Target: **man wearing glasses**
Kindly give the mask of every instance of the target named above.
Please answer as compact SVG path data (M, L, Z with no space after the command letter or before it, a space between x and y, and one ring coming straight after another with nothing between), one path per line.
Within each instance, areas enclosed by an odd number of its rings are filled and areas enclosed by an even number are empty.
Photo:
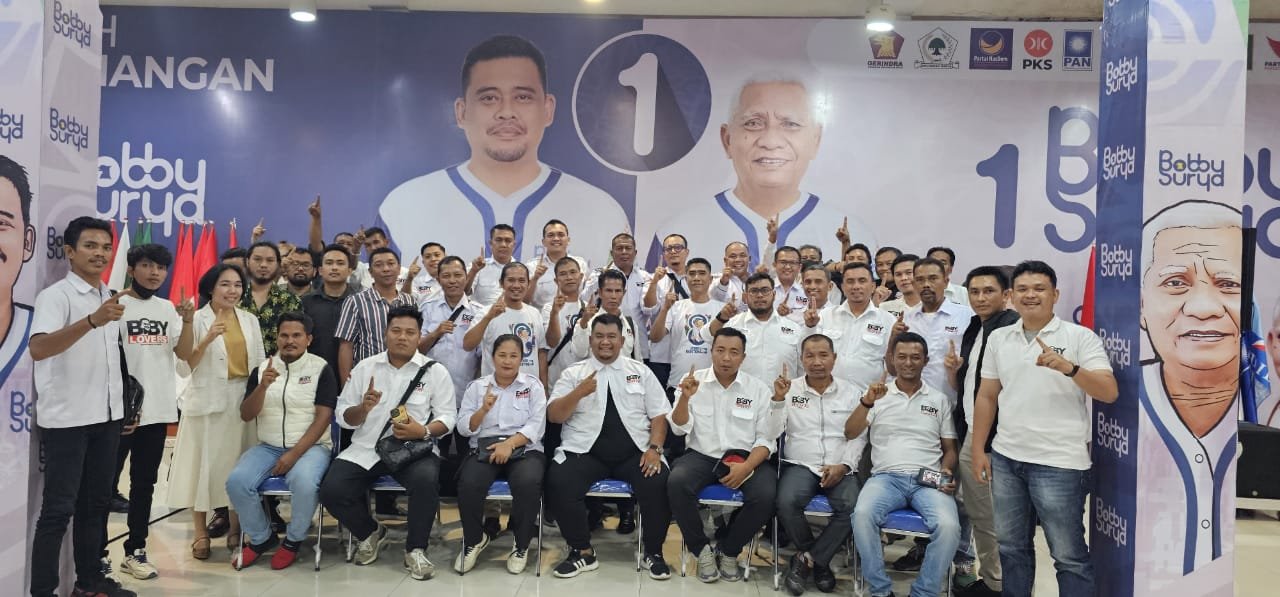
M774 305L776 292L773 279L766 273L756 273L749 278L746 285L748 311L739 313L732 303L726 304L719 315L711 322L711 335L715 334L723 327L731 327L742 331L746 338L746 355L740 370L760 380L772 380L780 375L790 379L799 372L799 344L802 336L800 325L780 315Z

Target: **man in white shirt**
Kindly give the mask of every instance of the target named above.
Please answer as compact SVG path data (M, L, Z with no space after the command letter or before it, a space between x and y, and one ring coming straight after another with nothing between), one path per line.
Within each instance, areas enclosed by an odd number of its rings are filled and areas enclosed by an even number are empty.
M543 337L544 325L539 310L523 301L529 286L528 268L524 263L513 262L504 267L501 276L504 292L502 299L494 303L463 337L463 350L481 350L481 376L493 373L492 349L493 341L502 334L513 334L521 339L523 354L521 362L521 372L536 376L541 380L547 379L546 356L542 350L546 347Z
M733 314L734 306L727 303L710 325L712 335L726 326L742 331L747 338L746 357L742 365L742 371L760 380L765 380L799 371L799 343L802 338L801 325L779 315L774 306L774 295L776 291L771 277L763 272L750 276L747 284L748 312Z
M608 477L628 482L638 502L643 522L644 564L652 578L662 580L670 577L670 570L661 555L671 516L667 494L668 469L663 457L667 426L666 415L671 409L661 385L644 364L622 354L622 319L607 312L594 318L590 330L590 357L568 368L553 389L547 411L548 422L563 424L560 447L556 451L548 473L547 491L548 507L555 510L560 529L570 549L570 554L554 571L555 577L568 578L597 568L598 564L590 540L585 494L592 484Z
M712 337L710 324L723 307L723 302L709 298L710 262L701 258L692 258L685 267L686 280L690 293L689 298L680 299L675 292L667 292L649 333L655 345L671 336L671 375L664 381L670 395L674 397L674 389L689 368L702 369L711 365L710 349Z
M726 245L724 251L724 268L719 276L718 282L710 289L710 297L722 303L727 302L736 297L738 310L746 310L746 299L745 284L747 279L752 273L748 267L749 259L747 245L741 241L733 241Z
M785 415L785 393L790 380L781 376L774 378L774 387L740 371L747 348L747 338L741 331L726 326L712 340L712 367L698 371L691 369L681 382L674 407L668 416L673 432L688 437L686 453L675 461L668 484L668 494L672 511L688 549L697 556L698 579L705 582L741 580L744 575L737 559L744 547L772 514L777 490L775 471L768 459L775 448ZM744 504L728 528L725 536L713 550L705 534L698 510L698 495L707 486L717 482L742 493Z
M801 283L808 300L804 310L793 313L793 320L803 324L808 328L813 328L818 326L824 316L829 316L839 305L839 301L829 300L833 284L831 276L825 267L816 263L812 263L805 266L801 275Z
M414 297L416 305L420 306L440 292L440 285L437 279L438 273L438 267L441 261L447 254L445 247L439 243L429 242L422 246L419 252L419 257L414 259L410 266L403 286L401 290L410 294Z
M959 363L958 352L964 333L974 313L969 307L945 300L943 292L946 284L945 266L933 258L925 258L915 262L912 284L920 299L918 305L908 309L901 319L901 323L894 323L894 337L905 331L912 331L924 337L928 345L929 360L923 372L924 381L932 388L941 391L954 401L956 394L952 369L947 366L949 362L958 367ZM892 363L888 363L891 376L895 374ZM891 339L889 353L893 351Z
M1012 301L1022 318L1020 323L991 332L981 373L982 381L976 395L971 458L974 477L992 483L1000 552L1004 595L1030 597L1035 573L1035 552L1030 531L1038 519L1054 557L1060 595L1094 595L1093 568L1085 539L1083 518L1091 464L1089 450L1091 426L1087 402L1088 398L1111 404L1118 398L1118 387L1101 339L1089 329L1058 319L1052 310L1059 297L1055 270L1042 261L1024 261L1016 266L1012 276ZM984 449L999 404L1000 424L989 457Z
M785 246L778 248L774 257L773 270L777 277L773 301L778 314L798 323L803 321L803 312L808 306L809 300L801 282L800 274L802 265L799 251L793 247Z
M866 441L865 434L851 441L845 439L844 426L860 396L860 389L831 377L833 366L838 359L831 339L820 334L807 337L802 344L802 360L806 375L792 381L787 396L786 434L780 457L782 469L778 482L777 520L795 544L797 553L793 556L783 578L787 590L796 597L803 593L805 581L811 573L820 592L829 593L835 589L836 580L829 563L851 532L851 519L858 493L857 469ZM820 490L827 498L833 513L816 541L804 513L810 501Z
M539 309L552 300L557 292L557 287L554 277L554 266L562 258L569 257L577 261L581 272L589 272L589 262L581 257L570 255L568 251L570 240L568 227L562 220L551 219L542 227L542 252L524 262L531 272L530 284L524 301Z
M60 554L68 525L73 516L77 521L72 537L77 592L125 597L136 595L102 573L99 556L105 539L100 521L107 516L115 459L123 424L124 410L119 323L126 308L118 302L128 293L112 296L100 278L112 255L113 238L109 222L85 216L72 219L63 233L69 270L68 275L40 292L35 301L29 349L35 364L36 418L44 461L44 491L31 545L31 595L54 595L59 587Z
M422 315L415 307L401 306L388 311L385 350L357 364L337 401L337 420L341 427L355 430L349 447L334 460L320 487L321 504L358 540L353 561L359 566L375 562L387 539L387 529L369 514L368 489L378 478L389 474L409 492L408 533L403 564L415 581L433 577L435 568L425 554L439 501L438 477L440 466L439 449L433 445L431 453L393 472L384 464L375 448L378 439L388 434L403 441L428 440L433 442L450 433L455 423L457 408L452 380L446 368L416 351L421 334ZM391 421L392 410L403 402L405 421Z
M913 254L902 254L893 260L890 271L900 297L895 299L882 301L878 305L880 309L887 311L895 317L900 317L909 309L918 305L921 300L913 284L914 274L914 264L920 258Z
M586 336L586 332L578 327L578 323L586 306L584 299L579 298L583 277L579 263L570 257L563 257L555 265L555 278L559 291L554 299L542 308L541 314L545 325L543 350L547 364L547 383L553 388L563 371L586 356L585 351L580 353L577 344L573 341L579 334ZM554 449L554 442L548 449Z
M371 227L367 229L361 227L356 238L361 245L368 259L367 263L361 263L364 267L358 268L356 273L361 276L360 283L363 288L369 288L375 286L375 277L373 259L376 251L383 248L389 248L391 244L386 232L381 227ZM401 265L395 279L395 289L401 289L410 276L408 267Z
M662 241L662 255L664 265L655 268L649 285L646 289L642 304L642 311L648 320L648 325L652 327L660 307L659 303L670 293L675 293L680 299L689 298L690 292L685 275L685 269L689 256L689 247L687 239L681 234L673 233L664 237ZM672 351L669 337L650 344L649 367L660 380L670 379Z
M453 378L455 399L459 405L467 387L476 376L481 358L479 346L468 350L463 348L463 339L477 318L481 317L485 306L472 301L464 292L467 275L466 265L459 256L447 256L438 263L436 280L439 284L439 292L422 304L420 310L423 316L422 334L417 348L426 356L445 365Z
M846 301L820 320L819 331L831 338L840 357L836 362L833 374L837 379L861 388L870 387L885 371L885 355L895 317L873 304L871 298L875 288L870 265L863 263L850 263L843 268L841 285Z
M502 286L499 278L503 267L514 259L513 254L517 240L516 231L509 224L496 224L489 230L489 257L485 259L483 249L480 256L474 260L468 278L467 286L470 290L470 298L481 305L491 305L502 296Z
M515 258L528 260L535 257L536 241L529 233L530 223L543 222L558 216L583 233L584 246L596 252L588 255L593 261L602 262L609 237L629 224L619 204L607 192L539 161L539 148L547 128L553 124L557 102L547 85L546 63L542 52L528 40L513 35L498 35L482 42L468 51L461 68L460 94L454 103L454 116L470 147L470 157L466 162L411 179L392 190L383 201L378 213L401 247L413 247L432 240L454 247L474 246L498 222L513 225L523 243L515 249Z
M622 306L625 300L627 281L620 271L606 270L597 277L597 290L595 294L595 300L587 303L577 323L579 334L574 336L575 354L584 355L589 353L588 336L585 332L589 329L590 323L595 317L607 313L618 317L623 323L623 340L622 355L641 361L638 349L638 335L642 331L630 316L622 312Z
M945 269L946 286L945 295L946 300L963 305L969 306L969 299L967 290L964 286L951 283L956 258L954 250L948 247L938 246L929 249L926 253L926 257L935 259L942 263Z
M915 333L907 332L897 337L892 355L897 375L892 384L886 385L883 378L869 387L845 424L845 438L855 438L867 430L874 469L859 495L852 519L854 538L871 596L882 597L892 594L892 582L885 570L880 528L889 512L908 507L918 512L932 531L919 574L912 586L911 595L938 595L942 590L952 558L960 541L960 528L954 495L956 487L953 476L957 461L957 448L949 398L922 380L921 372L928 359L928 349L924 338Z
M637 250L634 238L631 234L625 232L615 235L611 242L610 258L611 264L603 268L597 268L584 282L580 297L585 300L598 290L599 274L608 269L616 270L624 275L626 283L621 311L637 325L636 346L639 360L647 360L650 354L649 339L649 324L643 313L643 298L653 275L636 264Z

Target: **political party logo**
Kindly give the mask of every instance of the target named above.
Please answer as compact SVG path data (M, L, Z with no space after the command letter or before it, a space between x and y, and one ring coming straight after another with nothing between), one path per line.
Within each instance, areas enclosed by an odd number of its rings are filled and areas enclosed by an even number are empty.
M532 328L529 324L522 322L513 325L511 329L512 333L520 339L522 346L522 356L527 358L532 355L536 343Z
M1037 29L1028 33L1023 40L1023 47L1028 56L1021 61L1021 70L1053 70L1053 60L1048 57L1053 48L1053 36L1043 29Z
M68 145L75 148L77 152L86 150L89 146L89 126L74 115L63 112L52 106L49 110L49 137L51 141Z
M971 32L970 55L970 69L983 70L1011 70L1012 62L1012 49L1011 42L1014 30L1005 28L973 28Z
M203 159L192 162L182 159L156 155L152 143L144 143L141 154L135 154L130 142L121 142L119 157L99 154L97 187L101 190L109 190L109 204L98 213L99 217L110 219L124 219L140 217L162 225L164 236L170 236L176 220L190 222L203 220L206 182L206 163Z
M24 136L24 124L25 118L23 114L16 112L10 112L0 106L0 137L7 145L16 140L21 140Z
M1272 53L1273 59L1263 61L1263 68L1266 70L1280 70L1280 41L1267 37L1268 46Z
M958 45L957 39L941 28L935 28L917 41L921 59L914 62L914 68L919 69L929 70L950 69L959 69L959 63L954 58Z
M1171 151L1161 149L1158 154L1158 181L1161 186L1192 187L1209 191L1216 187L1223 187L1225 183L1225 160L1206 159L1199 153L1192 154L1188 152L1184 155L1176 155Z
M1093 30L1066 30L1064 34L1062 69L1066 71L1093 71Z
M55 0L53 11L53 32L70 40L83 48L88 48L92 40L92 25L75 11L65 9L61 1Z
M895 31L871 35L868 40L873 58L867 61L867 67L873 69L902 69L903 65L899 58L905 39L902 35Z
M701 334L702 329L709 323L709 316L702 314L694 314L688 317L686 328L686 335L689 342L694 346L701 346L705 344Z

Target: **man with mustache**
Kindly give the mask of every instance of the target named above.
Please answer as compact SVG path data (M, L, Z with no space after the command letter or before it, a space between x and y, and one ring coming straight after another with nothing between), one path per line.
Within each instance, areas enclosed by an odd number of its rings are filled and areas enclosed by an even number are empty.
M454 102L455 120L471 147L469 160L404 182L389 193L378 211L399 247L417 247L431 240L452 248L481 246L494 224L512 224L521 243L515 247L514 258L525 260L535 257L539 235L527 231L553 218L560 218L580 234L581 245L594 251L584 255L591 262L604 263L611 235L626 228L629 222L618 203L605 191L540 161L538 153L545 131L554 122L557 100L548 88L548 68L541 50L528 40L512 35L497 35L471 48L463 62L459 97ZM429 214L445 214L449 217L423 217Z

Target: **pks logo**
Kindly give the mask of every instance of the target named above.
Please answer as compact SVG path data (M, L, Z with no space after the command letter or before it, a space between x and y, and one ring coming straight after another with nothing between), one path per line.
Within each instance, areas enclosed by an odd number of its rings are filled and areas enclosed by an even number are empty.
M86 150L89 146L89 126L79 121L75 116L60 112L57 108L51 107L49 111L49 136L51 141L68 145L76 148L77 152Z
M130 142L122 142L118 159L108 155L100 155L98 159L98 189L110 189L110 204L98 216L108 219L131 218L140 215L148 220L162 223L164 236L171 235L174 221L202 221L206 180L206 161L198 160L191 168L182 158L170 159L154 155L152 143L145 143L141 156L133 155ZM135 213L130 213L130 203L138 203Z
M531 327L528 323L523 322L512 325L511 330L513 334L520 338L522 346L522 355L525 359L530 356L535 348L536 340Z
M24 136L24 115L16 112L9 112L0 106L0 139L2 139L8 144L16 140L21 140Z
M1267 37L1268 45L1273 55L1273 59L1263 61L1263 68L1266 70L1280 70L1280 41Z
M970 69L981 70L1011 70L1012 60L1012 46L1013 30L1004 28L976 28L971 30Z
M1135 147L1121 145L1113 147L1109 146L1103 148L1103 167L1102 174L1104 182L1118 178L1126 180L1136 172L1136 164L1137 152Z
M60 0L55 0L53 14L53 30L55 34L65 37L83 48L88 48L92 40L92 25L81 17L75 10L66 10Z
M1223 187L1225 183L1225 160L1204 159L1199 152L1193 155L1189 152L1184 156L1175 157L1172 151L1160 150L1158 156L1158 181L1162 186L1195 187L1209 191L1216 187Z
M869 42L872 54L872 59L867 61L867 67L873 69L902 69L903 65L899 57L905 38L895 31L871 35Z
M1053 70L1053 61L1048 56L1053 48L1053 36L1043 29L1037 29L1028 33L1024 39L1024 49L1029 57L1022 60L1021 65L1022 70Z
M1093 31L1089 30L1067 30L1064 34L1063 57L1062 70L1067 71L1092 71L1093 49L1092 51Z
M936 28L917 40L921 59L914 62L915 69L959 69L959 63L954 58L958 43L957 39L941 28Z
M930 416L936 418L939 416L939 409L935 407L923 403L920 407L920 413L923 415Z
M1105 88L1105 95L1109 96L1120 91L1129 91L1134 87L1138 85L1139 79L1138 59L1135 55L1122 58L1117 62L1108 61L1105 66L1104 84Z
M126 320L126 330L129 344L136 345L162 345L167 344L169 339L167 333L168 322L143 318L135 320Z

